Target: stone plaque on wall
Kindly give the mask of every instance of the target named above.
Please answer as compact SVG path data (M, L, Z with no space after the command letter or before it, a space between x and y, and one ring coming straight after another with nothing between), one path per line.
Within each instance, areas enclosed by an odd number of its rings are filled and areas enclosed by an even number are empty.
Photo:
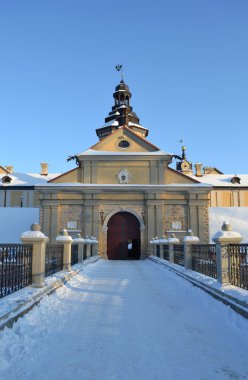
M76 229L77 227L77 222L75 221L67 221L66 225L67 227L67 229L72 230L72 229Z
M173 221L171 224L171 229L174 230L182 230L182 223L179 221Z

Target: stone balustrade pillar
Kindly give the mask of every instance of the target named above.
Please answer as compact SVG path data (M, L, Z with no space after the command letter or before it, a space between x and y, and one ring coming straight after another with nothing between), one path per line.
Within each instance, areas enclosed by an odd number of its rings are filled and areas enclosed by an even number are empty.
M21 238L22 243L27 244L32 244L33 248L32 259L32 287L44 287L45 268L45 257L46 245L48 238L42 232L39 224L36 223L31 225L31 231L27 231L22 234L20 240Z
M149 243L150 243L150 254L153 255L154 255L154 245L153 241L154 243L154 238L152 238Z
M242 241L242 237L240 233L232 231L232 226L228 222L224 222L222 226L222 230L217 232L213 237L212 240L215 242L216 246L217 273L217 280L222 284L228 284L230 281L229 277L230 269L230 258L228 252L228 244L238 244Z
M185 236L183 240L184 246L184 267L187 269L192 269L192 257L191 246L195 244L199 244L199 238L196 236L194 236L192 230L188 230L188 232L187 236Z
M91 248L92 240L88 237L90 236L86 236L84 240L84 242L86 245L86 258L89 258L91 255Z
M169 250L169 262L174 263L174 246L180 243L180 242L178 238L177 239L175 234L171 234L171 236L166 240L168 240Z
M91 247L92 256L96 256L98 253L98 241L95 237L91 237L91 241L92 249Z
M73 239L73 244L77 244L78 246L78 263L83 263L83 258L84 254L83 256L84 248L84 240L81 236L81 234L77 234L77 237Z
M160 242L159 237L156 236L154 239L153 243L154 245L154 255L158 257L159 256L160 258Z
M68 233L66 229L62 229L60 232L60 236L59 234L56 238L56 242L63 244L63 270L67 271L71 271L71 249L72 241L73 241L72 237L68 235Z
M160 258L165 259L164 254L164 245L168 244L168 240L164 238L164 236L160 239L159 240L160 246L159 250L160 248Z

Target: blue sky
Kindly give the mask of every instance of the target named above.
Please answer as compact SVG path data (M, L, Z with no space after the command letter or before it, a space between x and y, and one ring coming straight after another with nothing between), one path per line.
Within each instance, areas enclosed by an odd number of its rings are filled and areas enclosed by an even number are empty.
M74 165L65 161L68 156L81 152L97 142L95 129L101 127L113 104L112 94L120 78L114 67L118 62L124 65L125 79L132 93L132 105L142 125L150 130L148 138L154 144L171 153L180 154L181 148L179 141L183 137L187 150L187 158L194 162L201 162L205 165L215 166L226 173L248 173L246 153L248 144L248 117L247 112L248 90L248 1L234 0L155 0L151 2L136 0L121 2L109 0L102 1L66 0L0 0L0 85L1 165L14 165L16 171L38 172L41 161L47 161L51 172L69 171Z

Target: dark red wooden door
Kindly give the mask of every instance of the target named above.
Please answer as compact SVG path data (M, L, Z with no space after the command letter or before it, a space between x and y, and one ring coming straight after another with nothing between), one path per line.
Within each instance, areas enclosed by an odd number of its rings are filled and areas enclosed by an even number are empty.
M140 225L138 220L133 214L126 212L119 212L112 216L108 222L107 243L107 253L108 259L117 260L140 259Z

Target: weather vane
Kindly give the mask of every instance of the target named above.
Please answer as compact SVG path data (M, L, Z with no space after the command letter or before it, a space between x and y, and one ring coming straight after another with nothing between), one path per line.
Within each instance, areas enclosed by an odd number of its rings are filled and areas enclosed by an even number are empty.
M121 75L122 79L122 81L124 76L123 69L123 65L121 64L117 64L115 67L118 72L122 71L121 72Z

